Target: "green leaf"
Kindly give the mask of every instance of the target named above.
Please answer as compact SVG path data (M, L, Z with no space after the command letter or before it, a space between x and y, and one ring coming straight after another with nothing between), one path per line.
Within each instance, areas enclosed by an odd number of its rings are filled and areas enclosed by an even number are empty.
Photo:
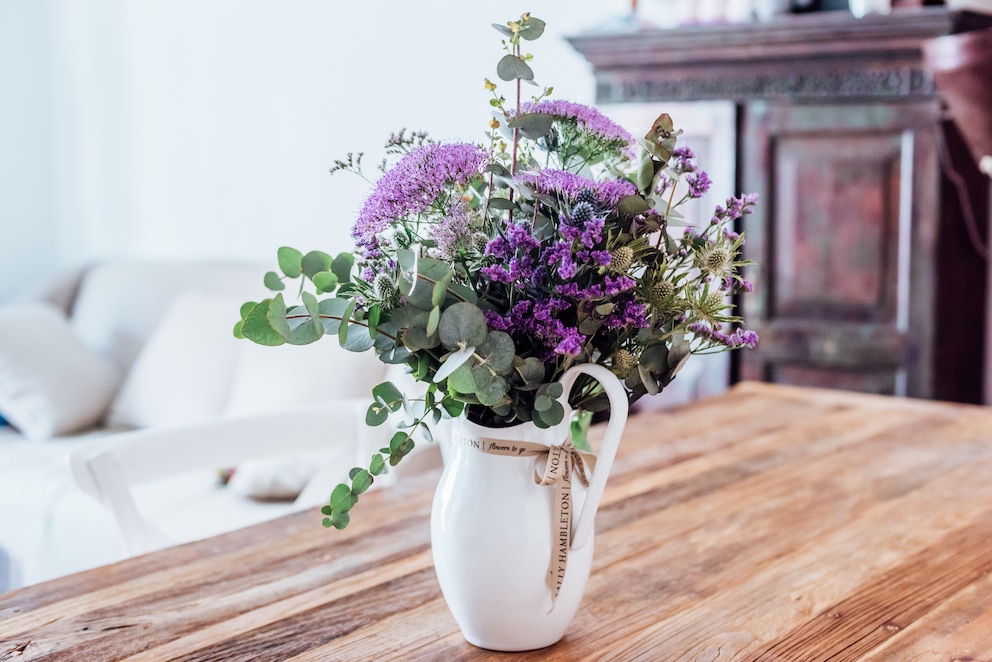
M428 336L434 335L437 330L440 318L440 309L439 305L435 305L430 311L425 329Z
M330 505L335 513L344 513L350 510L358 500L352 493L351 488L347 485L342 483L337 485L333 490L330 496Z
M442 304L446 297L448 287L452 281L454 273L449 270L444 276L435 283L432 292L432 297L431 302L436 308Z
M379 384L372 389L372 393L374 398L383 404L388 406L391 411L396 412L402 407L404 398L403 394L397 386L391 382L387 381Z
M327 527L332 526L338 530L342 530L347 527L350 522L350 516L348 512L334 512L331 518L324 520L324 526Z
M532 16L522 26L519 32L519 36L526 40L532 41L537 39L544 33L546 25L545 22Z
M440 402L441 406L451 418L456 418L464 411L465 403L451 398L446 398Z
M377 402L373 402L367 410L365 421L369 427L374 427L385 423L388 419L389 412L387 407Z
M280 270L288 277L292 278L296 278L300 276L302 272L302 268L301 264L303 255L299 250L289 247L279 247L277 253L277 257Z
M356 301L350 300L342 314L342 323L338 330L338 335L339 343L343 346L345 345L348 339L348 329L350 325L349 322L356 306Z
M488 334L488 327L483 313L476 305L466 302L459 302L447 308L441 316L438 328L438 333L442 344L449 350L458 347L474 346L478 347L485 342Z
M496 23L492 23L491 26L505 36L512 39L514 37L514 33L508 26L501 24Z
M266 299L256 305L249 311L241 325L241 333L248 339L258 344L269 346L277 346L285 343L286 339L272 328L268 320L268 313L270 300Z
M495 376L483 386L477 389L476 394L481 404L490 407L498 405L506 395L508 388L507 383L503 377L499 376ZM474 375L478 376L478 371L473 371ZM478 387L479 384L478 377L476 383Z
M307 277L311 279L318 273L331 270L332 258L329 254L319 251L311 251L301 258L301 270Z
M564 390L564 388L560 382L552 382L547 384L544 392L553 398L557 399L562 397Z
M528 385L541 383L545 376L545 368L543 363L535 357L529 357L523 360L523 364L516 369L524 381Z
M506 198L498 197L490 197L488 204L490 209L499 210L512 210L517 208L517 205Z
M372 485L373 481L372 475L366 470L362 469L353 477L351 490L353 494L360 494L365 492Z
M532 70L522 58L511 54L508 54L503 56L497 65L497 74L503 81L512 81L518 78L525 80L534 80L534 75Z
M630 218L644 213L650 211L651 207L643 197L639 195L629 195L620 199L617 209L622 217Z
M471 358L475 348L470 346L450 353L436 373L433 379L434 383L439 383L445 379L463 365Z
M269 271L265 275L263 279L264 286L269 289L275 291L280 291L285 289L285 285L277 273L273 271Z
M641 152L638 166L637 179L638 190L644 192L650 192L656 172L654 162L647 150Z
M512 372L515 353L515 345L510 335L502 331L494 330L488 332L485 343L478 348L477 353L484 358L488 365L500 375L507 375Z
M402 431L397 432L391 437L389 445L389 451L391 455L398 453L403 446L410 438L409 434Z
M554 121L554 116L542 113L524 113L516 117L508 123L509 128L519 129L524 136L533 140L538 140L545 137L551 131Z
M312 280L319 293L328 293L333 292L339 283L339 277L330 271L323 271L314 275Z
M560 424L564 417L564 409L561 403L554 399L551 406L548 410L542 411L538 410L534 410L535 422L539 419L544 424L544 428Z
M331 270L336 276L340 283L348 283L351 281L350 276L354 264L355 258L352 253L344 252L335 257L331 265Z
M367 320L369 325L369 331L370 337L375 341L377 333L377 328L379 324L381 313L381 305L377 303L372 305L368 312Z
M536 396L534 403L534 409L541 412L545 412L550 410L554 404L555 400L544 393L543 395Z
M468 363L463 363L448 376L447 381L448 388L463 394L472 394L476 392L476 383L472 371L472 366Z
M377 454L372 457L370 464L369 471L373 476L377 476L383 474L386 469L385 461L381 454Z

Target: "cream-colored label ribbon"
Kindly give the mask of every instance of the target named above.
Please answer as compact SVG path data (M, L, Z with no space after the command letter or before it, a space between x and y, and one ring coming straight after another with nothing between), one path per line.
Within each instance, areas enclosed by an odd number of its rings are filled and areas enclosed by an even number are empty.
M548 446L532 442L503 440L487 438L477 439L455 434L454 443L490 454L515 457L539 456L547 455L547 461L542 475L535 461L535 484L542 486L550 486L554 488L552 515L552 550L546 580L551 592L553 610L562 587L571 543L573 512L571 495L572 487L572 474L574 470L583 485L589 486L588 475L594 470L596 458L594 454L576 449L569 437L559 446Z

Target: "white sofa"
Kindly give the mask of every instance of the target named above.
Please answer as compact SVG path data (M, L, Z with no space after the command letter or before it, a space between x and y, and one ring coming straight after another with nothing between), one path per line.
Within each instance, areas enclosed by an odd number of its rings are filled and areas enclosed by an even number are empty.
M232 336L241 302L267 296L261 280L266 266L210 264L164 264L141 262L110 262L85 269L32 300L0 305L0 414L14 425L0 426L0 592L123 558L125 554L109 511L74 485L66 458L73 449L108 440L108 436L132 428L178 426L266 412L290 412L295 407L339 398L370 397L370 388L383 379L384 369L371 352L354 355L328 339L305 347L261 347ZM217 520L229 529L260 521L293 508L292 502L263 502L251 497L265 496L281 484L303 481L331 456L353 458L367 450L356 446L343 451L339 442L325 457L289 458L266 475L266 467L242 468L227 487L219 486L212 472L179 477L146 488L136 497L161 528L180 541L217 533Z

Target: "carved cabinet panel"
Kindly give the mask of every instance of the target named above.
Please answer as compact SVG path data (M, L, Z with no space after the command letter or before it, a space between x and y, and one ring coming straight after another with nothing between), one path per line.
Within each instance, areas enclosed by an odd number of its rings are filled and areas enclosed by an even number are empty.
M931 365L935 322L936 268L934 257L938 233L937 160L934 129L940 110L935 102L848 105L800 105L759 101L745 105L742 124L743 190L758 192L763 203L745 222L748 255L760 264L750 274L758 286L754 295L743 299L745 317L757 325L762 338L759 349L740 356L742 378L926 397L932 396Z

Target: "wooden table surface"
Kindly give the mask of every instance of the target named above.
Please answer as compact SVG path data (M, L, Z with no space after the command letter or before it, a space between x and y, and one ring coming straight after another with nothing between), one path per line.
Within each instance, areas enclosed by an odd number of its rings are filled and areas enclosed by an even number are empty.
M741 384L722 396L668 412L638 414L630 420L598 518L595 559L583 606L564 639L552 648L512 656L521 660L992 660L992 411L974 407L757 384ZM436 473L427 473L365 496L346 532L324 531L315 510L0 595L0 660L62 660L473 660L510 658L465 644L442 600L431 563L428 519Z

